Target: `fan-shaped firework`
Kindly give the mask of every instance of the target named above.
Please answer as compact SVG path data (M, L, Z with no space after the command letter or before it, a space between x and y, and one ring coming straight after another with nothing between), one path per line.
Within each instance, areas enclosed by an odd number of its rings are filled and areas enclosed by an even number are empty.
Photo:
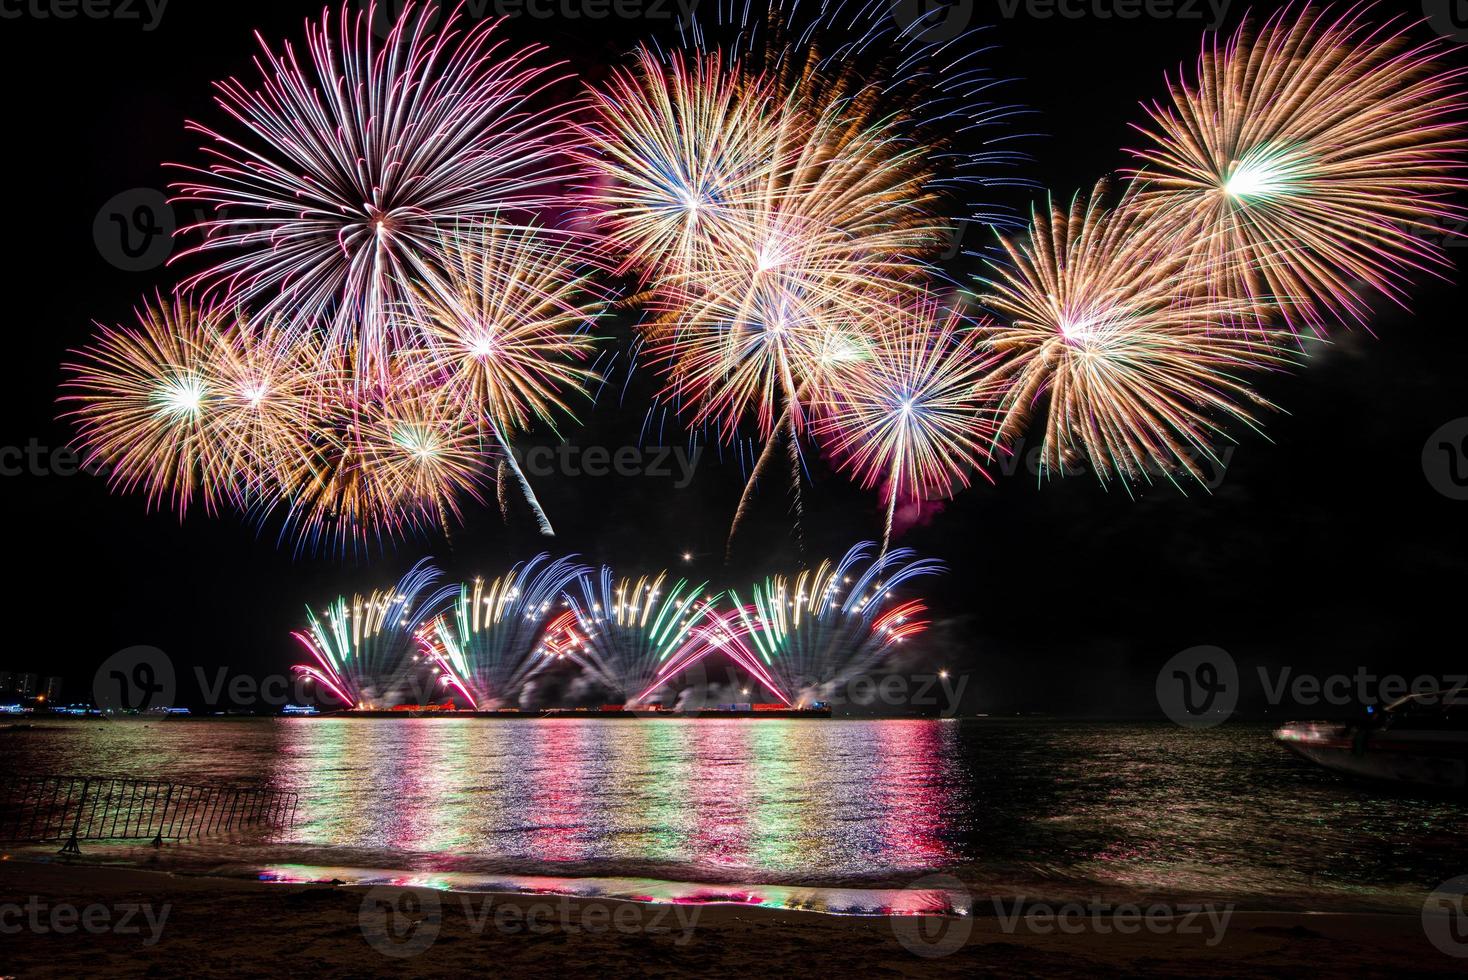
M957 309L946 309L935 299L927 295L910 304L893 305L877 323L870 357L843 374L843 383L830 386L815 433L834 452L842 467L855 473L865 488L885 482L888 503L883 552L889 546L898 499L923 500L949 496L969 483L969 472L988 460L995 427L987 378L993 362L981 351L982 337Z
M405 697L418 695L413 689L414 673L420 669L416 640L423 621L437 600L426 592L439 575L427 560L419 561L392 589L375 591L367 596L339 597L319 615L307 607L308 627L292 634L311 656L312 662L293 667L296 675L313 681L341 703L352 708L381 710L403 702Z
M1448 197L1462 188L1465 113L1460 70L1445 71L1436 63L1446 47L1440 38L1419 45L1407 36L1414 26L1399 16L1378 27L1365 20L1372 3L1356 3L1339 15L1328 7L1290 5L1276 12L1256 35L1246 24L1226 43L1210 37L1199 60L1196 77L1170 83L1173 105L1152 107L1151 146L1134 152L1149 166L1137 176L1149 189L1138 201L1154 219L1176 225L1180 243L1194 254L1192 270L1257 302L1278 303L1291 325L1323 332L1335 316L1366 323L1370 306L1359 290L1363 283L1401 303L1413 273L1452 267L1434 238L1462 225L1468 213Z
M943 566L935 561L919 559L908 549L897 549L871 560L872 543L866 541L853 547L834 565L829 561L791 577L775 575L754 586L748 606L731 592L742 634L785 693L779 695L798 707L829 698L853 677L875 667L898 644L922 632L928 624L920 618L926 609L920 601L894 603L893 591L915 578L940 572Z
M656 673L633 702L638 703L650 702L659 690L669 686L684 672L711 656L724 655L785 704L793 703L762 658L751 649L747 640L753 626L742 618L737 610L720 609L715 607L707 610L703 618L689 630L688 637L661 662ZM684 703L684 707L701 705Z
M590 573L581 576L576 586L568 593L577 630L577 643L567 651L610 694L630 703L647 689L713 612L713 598L704 594L706 583L692 584L683 578L670 582L668 572L635 578L615 578L612 569L604 565L594 579Z
M408 314L428 347L415 355L440 366L444 376L435 382L448 412L481 425L514 473L545 534L552 528L509 449L508 436L526 426L532 415L554 426L556 413L573 414L566 397L587 394L586 388L597 376L582 364L595 344L586 327L602 310L602 300L583 272L580 255L565 238L547 239L535 228L516 229L489 222L454 232L443 242L444 274L430 274Z
M1005 386L1000 408L1002 437L1015 437L1043 397L1048 401L1041 458L1043 468L1061 468L1085 456L1103 481L1115 475L1129 481L1182 472L1202 482L1201 459L1215 459L1214 446L1228 422L1257 425L1250 403L1270 408L1237 375L1243 371L1278 366L1286 357L1264 337L1234 330L1238 317L1256 308L1237 299L1218 295L1184 252L1173 249L1165 229L1147 221L1126 199L1115 211L1106 211L1100 187L1092 197L1077 196L1067 212L1056 206L1035 214L1028 243L1004 242L1011 263L997 271L987 303L1011 321L984 329L1000 360L991 380Z
M561 604L564 591L586 570L570 558L551 560L548 554L541 554L488 583L478 578L470 585L462 585L449 610L435 618L423 639L424 650L436 665L442 669L450 687L464 697L472 707L482 710L517 704L524 684L553 660L543 649L552 607Z
M177 186L184 200L213 206L215 215L189 228L205 238L188 252L220 256L216 264L195 279L227 290L233 300L262 302L259 313L334 312L332 336L340 346L355 345L365 363L381 364L384 354L405 339L391 311L411 299L402 286L428 267L445 232L465 221L488 215L530 214L558 199L557 186L569 178L567 99L553 92L566 73L542 58L543 47L515 48L497 34L495 18L466 26L457 9L433 32L434 5L407 5L383 45L375 41L368 12L342 5L334 25L329 11L307 29L308 59L303 63L289 44L278 53L264 45L258 88L233 78L217 85L217 103L233 124L223 130L196 123L190 127L209 138L211 163ZM543 96L562 107L549 112L531 108Z

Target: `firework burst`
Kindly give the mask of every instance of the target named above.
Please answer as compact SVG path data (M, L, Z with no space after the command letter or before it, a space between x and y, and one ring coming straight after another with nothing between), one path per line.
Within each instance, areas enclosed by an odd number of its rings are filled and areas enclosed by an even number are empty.
M588 572L568 594L578 638L568 652L608 693L630 703L649 688L713 614L715 597L703 594L707 583L690 584L685 578L671 581L666 570L654 576L616 578L611 568L604 565L594 579Z
M451 415L473 420L482 427L517 480L544 533L552 533L551 525L510 450L509 437L536 417L554 428L557 412L574 417L567 396L589 397L587 387L598 379L594 371L581 365L595 345L587 330L605 304L583 270L580 251L565 237L548 238L534 228L512 228L489 222L453 233L442 245L445 273L429 275L408 315L427 347L413 355L440 367L441 375L434 384Z
M1452 266L1433 236L1462 225L1468 213L1449 197L1463 188L1465 106L1460 84L1463 70L1444 71L1437 63L1447 46L1439 39L1419 44L1408 38L1415 26L1399 16L1378 27L1365 20L1374 4L1358 2L1339 14L1328 7L1292 4L1278 11L1256 32L1246 23L1227 41L1207 40L1194 77L1170 81L1172 105L1150 107L1149 146L1133 152L1147 166L1135 178L1147 188L1137 201L1154 220L1174 226L1179 246L1193 254L1192 268L1258 304L1277 305L1292 328L1322 333L1340 316L1365 326L1371 310L1362 285L1402 304L1414 273L1439 273Z
M460 587L448 611L435 617L422 639L423 650L442 672L446 683L479 711L516 705L525 683L555 660L560 650L548 650L545 641L553 631L549 625L559 610L566 590L587 570L571 558L553 559L542 553L490 582L479 579Z
M585 130L588 169L599 176L588 197L617 253L644 280L651 358L669 378L663 396L723 441L735 441L750 419L765 447L751 471L730 532L730 547L759 478L774 458L777 438L787 446L799 528L802 433L837 337L861 336L870 305L916 292L925 262L950 236L950 223L941 217L946 194L964 185L982 165L1013 159L1003 151L974 155L938 150L947 137L992 124L1006 114L983 100L989 82L963 57L949 58L911 25L896 25L876 5L858 9L824 3L813 22L776 6L769 32L745 32L736 15L715 26L737 35L727 46L710 45L708 25L690 25L691 49L662 58L643 48L635 70L620 73L591 96L594 110ZM896 53L879 83L871 81L872 52Z
M1004 242L1010 263L998 269L985 302L1009 321L984 327L988 342L1000 359L990 379L1004 388L1000 403L1001 437L1013 439L1044 397L1048 402L1041 456L1042 468L1064 471L1067 463L1086 457L1102 481L1115 477L1130 481L1181 473L1202 482L1201 460L1216 459L1214 443L1226 437L1224 423L1235 422L1257 429L1254 406L1272 408L1239 378L1242 373L1288 364L1288 355L1267 337L1236 330L1239 316L1257 311L1257 306L1214 291L1185 253L1172 248L1168 234L1125 200L1114 210L1105 210L1103 187L1090 196L1078 195L1067 211L1055 205L1035 213L1028 242Z
M292 672L315 683L349 708L377 710L390 708L416 693L412 683L420 662L416 652L422 621L438 600L425 594L440 574L425 560L418 562L392 589L375 591L368 595L341 596L319 614L307 607L307 628L292 634L311 656L311 662L295 666Z
M495 18L466 25L457 9L433 32L434 7L407 4L384 43L373 36L370 13L342 5L334 23L329 9L308 29L305 61L289 44L276 53L263 43L258 88L233 78L218 84L216 102L231 124L221 130L193 122L190 128L211 140L205 150L212 162L175 187L184 201L213 207L215 215L184 230L202 235L204 241L184 253L217 257L216 264L190 281L225 290L233 301L259 302L261 314L333 314L330 333L336 346L354 346L366 362L380 366L390 350L408 340L392 310L411 299L402 285L430 267L446 230L483 216L532 215L558 199L558 187L574 173L567 151L569 100L553 96L566 72L542 58L542 47L515 48L498 35ZM563 106L547 113L530 108L543 95Z
M945 307L926 294L913 303L892 306L876 324L870 354L841 375L842 383L829 385L815 429L817 439L829 446L843 469L853 472L866 489L884 483L888 500L883 553L889 548L897 502L948 497L969 484L969 473L987 461L996 431L988 376L994 360L984 354L982 334L956 309Z
M747 78L719 52L706 56L673 52L665 62L646 48L639 48L634 69L615 69L605 86L591 90L593 113L581 126L588 152L584 162L597 179L588 186L587 202L596 214L610 251L621 259L621 273L635 270L644 281L711 262L717 241L742 235L744 223L775 160L775 132L759 115L769 95L761 83Z
M354 354L340 351L313 398L303 426L309 440L295 482L279 489L287 526L304 542L345 552L437 527L445 532L460 520L462 499L482 500L482 487L488 482L495 447L486 446L475 423L453 412L438 396L419 364L399 364L385 384L370 386L358 383L353 372Z
M158 297L138 307L136 326L100 327L96 343L76 353L79 359L63 366L70 376L63 388L62 402L74 406L67 414L76 420L86 463L108 469L110 485L125 492L142 489L151 508L168 499L181 517L197 495L211 514L229 493L229 479L221 474L214 421L216 407L222 407L228 397L214 374L210 356L214 341L224 332L218 310L200 307L185 297Z
M309 420L319 391L322 353L319 337L314 331L297 332L284 327L278 320L262 323L237 317L225 331L215 331L205 339L207 363L216 395L209 406L208 431L218 469L235 488L235 506L267 512L281 499L281 488L296 487L306 475L311 439Z
M739 629L733 632L753 649L757 661L772 674L787 703L798 706L829 698L854 676L874 668L897 645L923 632L928 624L921 618L926 608L920 601L895 602L894 591L914 579L943 571L940 563L916 558L909 549L897 549L871 559L872 543L854 545L839 562L824 561L816 568L792 576L776 575L753 587L748 605L731 593Z

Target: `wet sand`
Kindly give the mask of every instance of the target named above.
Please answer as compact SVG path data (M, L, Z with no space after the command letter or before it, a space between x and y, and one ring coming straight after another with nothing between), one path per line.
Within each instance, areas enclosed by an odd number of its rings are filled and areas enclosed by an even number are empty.
M1065 935L1050 924L1007 923L980 903L971 918L849 916L725 905L668 905L548 896L466 894L391 887L300 886L112 867L6 860L0 866L0 977L72 977L80 975L225 977L306 974L330 977L457 975L490 971L535 976L617 976L821 971L828 975L1059 977L1131 976L1262 977L1298 972L1315 976L1463 976L1468 960L1449 957L1430 945L1418 915L1235 912L1221 931L1201 919L1190 929L1160 927L1119 934L1103 919Z

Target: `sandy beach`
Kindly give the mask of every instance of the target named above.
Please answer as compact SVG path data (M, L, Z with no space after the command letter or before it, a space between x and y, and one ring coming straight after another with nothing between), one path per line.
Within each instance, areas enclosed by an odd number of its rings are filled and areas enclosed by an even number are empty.
M505 896L384 887L299 886L121 868L0 860L0 976L56 977L84 975L229 977L298 974L345 978L393 973L429 977L492 969L532 976L761 972L788 968L903 976L1008 976L1091 977L1101 975L1224 977L1274 976L1285 971L1324 976L1462 976L1465 960L1450 958L1430 945L1418 916L1233 912L1222 931L1202 917L1188 929L1178 920L1127 930L1111 919L1077 920L1063 931L1047 920L1007 922L978 903L972 919L840 916L725 905L681 906L540 896Z

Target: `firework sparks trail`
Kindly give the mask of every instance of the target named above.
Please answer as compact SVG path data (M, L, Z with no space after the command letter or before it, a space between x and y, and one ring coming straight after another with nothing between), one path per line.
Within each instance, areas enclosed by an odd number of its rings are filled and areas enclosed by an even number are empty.
M684 579L671 580L666 570L653 576L615 578L612 568L603 565L594 578L590 573L582 575L568 594L575 627L580 631L567 653L612 695L622 698L624 703L636 704L632 699L645 692L665 663L670 662L714 611L715 596L704 595L707 583L694 584Z
M393 707L410 693L418 659L415 653L423 622L436 604L436 597L422 595L440 575L427 559L419 561L392 589L335 599L320 615L307 607L308 628L291 634L311 656L311 662L293 667L294 674L317 684L350 709L377 710Z
M203 340L218 329L207 321L218 313L201 311L183 297L165 299L161 296L137 309L137 326L102 327L95 345L76 352L79 359L63 366L71 376L64 386L63 402L75 403L69 415L77 419L86 462L110 466L109 484L126 492L142 486L150 508L168 498L182 516L196 495L202 495L206 509L214 511L222 494L216 482L207 420L217 396Z
M327 358L302 426L310 439L296 482L280 488L284 532L295 533L299 542L345 551L436 527L445 530L461 520L461 500L482 501L482 486L491 472L479 428L436 396L431 375L422 364L397 358L383 384L366 386L355 377L355 353L347 349Z
M647 289L642 300L653 316L644 328L648 352L669 380L662 397L727 442L750 420L766 446L745 487L730 535L730 546L778 435L788 440L795 512L802 513L800 442L809 416L807 401L825 382L817 352L830 349L833 337L862 336L871 305L916 292L930 256L952 235L942 213L945 194L992 182L976 172L1018 159L992 142L977 155L948 148L947 138L991 126L1010 114L987 101L991 81L952 46L926 42L916 25L896 23L881 4L828 3L810 17L775 5L768 31L744 31L749 11L721 10L714 24L685 23L681 49L664 56L644 46L635 65L591 92L592 114L584 128L587 170L600 176L587 197L625 271L635 271ZM863 69L877 51L889 53L886 72ZM727 28L732 40L720 46L710 36Z
M865 489L885 482L887 505L882 554L889 550L897 501L950 497L969 484L970 469L989 477L980 467L990 458L990 447L996 432L988 378L994 360L983 352L983 334L958 309L946 308L931 296L922 296L912 303L892 306L875 325L870 355L844 374L842 384L829 386L815 430L816 438L830 448L842 469L853 472Z
M457 7L434 32L435 6L408 3L384 43L374 37L369 11L342 5L334 21L329 8L308 28L304 61L290 43L275 51L261 38L260 79L254 86L235 78L216 84L216 103L231 123L225 128L191 122L190 128L208 139L208 167L180 166L191 176L174 186L181 200L214 208L214 214L182 231L202 236L202 242L179 254L216 258L215 264L186 283L221 291L236 303L260 303L257 312L327 321L333 345L357 349L365 377L382 367L391 350L413 341L392 311L413 300L402 285L435 263L444 233L467 221L493 215L531 217L560 200L560 188L578 172L568 151L575 99L550 99L561 106L549 111L532 108L537 100L555 93L569 73L546 59L540 45L517 49L501 37L494 17L467 24Z
M1215 288L1226 285L1259 307L1276 307L1292 328L1324 335L1337 318L1366 326L1372 310L1361 284L1403 306L1413 274L1439 275L1453 266L1433 233L1463 226L1468 211L1449 198L1462 190L1468 109L1460 85L1465 70L1440 67L1448 46L1440 37L1420 44L1409 37L1417 25L1401 14L1375 26L1366 17L1376 6L1366 1L1344 9L1293 3L1275 12L1259 30L1246 22L1231 38L1208 36L1194 74L1169 81L1171 104L1147 106L1151 127L1137 127L1150 144L1132 152L1146 167L1133 175L1146 190L1136 202L1152 219L1175 227L1175 245L1193 255L1191 274L1202 271Z
M491 221L452 232L441 245L446 272L429 274L406 315L428 347L410 354L441 369L435 385L453 416L474 419L487 431L534 512L542 533L553 534L551 525L512 452L508 437L538 419L555 428L557 412L575 418L566 396L589 397L587 386L597 380L596 372L581 365L595 347L587 326L603 311L604 301L584 270L581 250L565 239L545 238L537 228L509 228Z
M589 570L571 558L552 559L543 553L490 581L477 578L472 583L459 586L448 611L433 618L421 641L425 653L446 677L446 683L465 696L473 708L485 710L516 704L525 683L556 660L557 653L546 646L552 614L574 582Z
M1149 480L1157 473L1174 482L1179 473L1203 483L1202 460L1216 460L1214 441L1227 438L1226 421L1258 429L1251 405L1272 408L1241 379L1245 372L1276 369L1290 363L1290 354L1269 335L1235 329L1240 317L1258 311L1251 302L1213 289L1184 251L1173 248L1168 232L1129 203L1137 187L1134 183L1116 209L1106 210L1104 185L1089 196L1078 195L1067 210L1055 204L1035 213L1028 241L1004 241L1009 263L997 269L984 302L1008 321L983 327L990 347L1001 357L990 382L1001 386L1000 437L1012 438L1045 399L1041 476L1081 457L1089 460L1099 479Z
M732 592L733 614L740 627L737 637L748 637L756 659L780 686L772 689L790 692L785 702L801 707L817 700L826 700L852 678L873 668L897 645L921 633L928 624L920 618L926 607L917 600L891 605L894 590L917 578L943 571L940 562L916 558L910 549L896 549L871 559L872 542L854 545L838 563L827 562L792 576L774 575L753 586L748 605Z
M672 651L648 686L637 697L634 703L643 703L655 692L680 674L711 655L723 654L748 672L786 705L794 704L772 673L745 641L752 627L741 619L735 610L722 610L715 608L709 610L703 621L694 627L683 644Z

